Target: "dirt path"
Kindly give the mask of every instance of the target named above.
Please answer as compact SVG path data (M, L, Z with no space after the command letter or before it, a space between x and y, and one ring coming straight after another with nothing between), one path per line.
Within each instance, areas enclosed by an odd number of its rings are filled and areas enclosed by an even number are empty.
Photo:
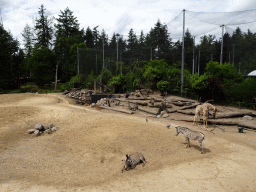
M256 132L247 130L244 134L238 134L236 127L209 127L211 131L201 130L199 126L194 126L190 123L173 121L166 119L149 118L147 123L144 117L136 114L128 115L102 110L98 111L89 107L71 105L61 94L53 94L41 95L27 94L0 95L0 191L78 191L219 191L256 191L255 173L256 169ZM201 131L207 136L204 143L206 153L202 154L198 151L199 145L197 141L191 141L191 148L185 148L185 138L181 135L175 137L175 125L182 125L192 129ZM121 173L125 153L142 152L148 162L144 167L138 165L135 169ZM25 134L27 130L34 127L38 123L45 125L52 123L60 128L55 134L47 134L37 137ZM171 124L171 129L166 128L167 124Z

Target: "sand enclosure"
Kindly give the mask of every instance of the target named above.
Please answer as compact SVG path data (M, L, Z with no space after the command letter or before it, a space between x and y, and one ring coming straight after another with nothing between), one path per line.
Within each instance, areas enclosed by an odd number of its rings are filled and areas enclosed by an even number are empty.
M256 191L255 173L256 169L256 131L246 130L242 133L238 133L237 128L233 126L214 126L210 125L208 130L202 130L202 125L194 126L190 123L161 118L153 118L149 117L147 122L142 114L134 114L130 115L104 110L91 109L90 107L73 105L62 94L52 94L42 95L26 93L27 94L18 94L0 95L0 191L219 191ZM185 138L181 135L175 136L175 125L180 125L203 132L206 138L204 144L206 153L202 154L198 151L199 145L197 141L191 141L191 148L186 148ZM125 153L141 152L149 162L143 168L140 164L133 170L121 172ZM52 134L46 134L36 137L25 133L29 129L34 127L38 123L45 125L52 123L58 127L58 131ZM170 129L165 128L170 124Z

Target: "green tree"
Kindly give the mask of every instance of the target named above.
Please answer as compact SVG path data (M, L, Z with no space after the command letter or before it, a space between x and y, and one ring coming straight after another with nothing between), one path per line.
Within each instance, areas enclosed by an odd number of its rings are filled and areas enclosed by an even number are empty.
M93 41L94 47L95 47L99 48L100 44L100 35L98 30L96 29L100 26L95 26L97 27L94 27L92 32L93 34Z
M48 84L55 80L55 73L57 61L56 58L56 54L48 48L44 46L35 45L35 46L32 53L34 55L29 58L29 62L31 63L33 73L31 77L32 80L39 86L43 86L44 84Z
M166 77L166 72L168 67L167 63L163 60L151 60L153 61L149 61L144 67L144 71L143 76L146 80L147 87L154 88L156 88L156 84L165 77Z
M33 47L33 40L34 36L32 30L32 29L27 23L26 26L25 26L22 34L24 41L25 53L28 58L31 54L31 51Z
M92 30L88 27L86 31L85 38L86 36L85 40L86 38L86 46L89 48L93 48L94 46L94 39Z
M127 49L129 50L127 50L129 57L133 59L133 60L138 58L138 51L137 53L138 47L138 41L136 35L133 30L132 28L131 28L128 34L127 45Z
M10 80L12 80L15 76L14 65L15 67L15 59L17 56L17 55L19 44L18 40L15 40L10 32L8 32L5 30L3 25L0 25L0 70L0 87L2 88L6 88L6 83Z
M206 64L207 63L210 61L211 61L211 53L212 55L215 51L215 46L214 42L215 36L209 35L208 36L204 35L205 36L201 37L200 43L197 47L197 50L200 50L200 57L199 74L203 74L205 72Z
M163 59L167 61L167 63L170 59L169 54L169 52L171 48L171 40L170 36L168 32L167 25L161 23L160 20L158 20L154 28L150 30L151 35L152 47L153 47L158 50L157 51L156 55L158 59Z
M192 73L193 67L193 38L191 34L188 29L187 29L185 33L184 39L185 53L185 60L186 66L188 66L187 70L188 68Z
M51 41L53 36L53 29L51 25L51 20L47 14L43 4L42 4L40 8L39 7L38 15L39 13L39 18L36 19L36 24L34 29L36 35L35 40L38 45L43 46L50 48L51 44L52 45Z
M73 45L78 45L84 48L84 44L79 45L85 38L84 31L79 29L78 19L74 16L72 11L67 7L64 11L61 11L61 13L57 19L56 18L57 24L55 24L56 32L56 37L55 46L54 50L57 55L59 63L60 68L59 66L60 72L59 70L60 79L65 82L68 81L71 77L75 76L77 69L76 65L77 61L77 57L74 57L74 50L70 51Z
M181 70L180 68L170 67L167 69L166 70L166 77L163 79L169 82L169 87L168 91L172 92L170 93L178 94L180 92L181 84ZM184 90L191 89L190 80L190 74L188 70L184 70Z

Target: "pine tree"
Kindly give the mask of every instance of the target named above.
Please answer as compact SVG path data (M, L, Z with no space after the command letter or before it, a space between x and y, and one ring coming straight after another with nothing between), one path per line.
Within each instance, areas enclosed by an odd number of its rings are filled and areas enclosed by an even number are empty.
M155 25L154 29L151 29L150 33L151 38L152 46L154 49L157 49L157 53L156 56L159 60L160 59L170 60L169 56L169 52L171 47L171 39L167 29L167 26L162 24L159 19Z
M57 19L56 20L58 23L54 25L56 29L56 39L60 38L58 37L63 37L68 38L71 36L78 35L79 33L79 26L77 18L73 16L73 12L67 7L64 11L60 11L61 13Z
M138 40L135 33L134 32L132 28L131 28L128 34L127 44L128 52L129 57L134 60L135 59L137 59L138 55Z
M88 27L86 31L85 38L86 36L86 46L89 48L93 48L94 46L94 38L92 30Z
M55 51L57 55L59 63L59 74L62 81L69 81L71 77L76 75L77 69L77 57L72 57L72 55L70 51L72 46L75 44L79 44L85 41L85 37L84 30L85 29L79 30L79 26L77 18L74 16L72 11L67 7L64 11L60 11L61 13L57 19L56 18L57 24L54 25L56 29L56 35L55 33L56 38L55 45Z
M100 44L100 38L99 31L96 29L100 26L95 26L97 27L94 27L92 32L93 34L93 41L94 47L97 47L98 48Z
M24 28L22 35L24 39L24 43L25 51L26 56L29 57L31 54L32 49L33 45L33 39L34 35L33 34L32 29L27 23L26 26Z
M36 19L36 23L35 28L36 37L35 39L37 44L41 46L44 46L48 48L52 45L51 41L53 36L53 29L50 22L51 20L46 12L46 8L45 10L43 3L39 9L38 14L39 14L39 18Z
M6 88L6 84L7 82L15 77L15 68L14 70L15 62L15 58L17 54L18 50L19 43L17 39L15 40L11 34L4 29L3 25L0 25L0 70L0 88Z

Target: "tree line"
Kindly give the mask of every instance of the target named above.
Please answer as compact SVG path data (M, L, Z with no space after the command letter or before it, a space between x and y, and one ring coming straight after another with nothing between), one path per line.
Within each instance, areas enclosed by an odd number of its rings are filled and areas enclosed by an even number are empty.
M173 42L171 36L168 32L167 26L158 20L148 33L144 34L143 30L137 35L131 28L127 38L115 33L109 38L104 29L100 32L97 25L94 28L80 29L79 22L72 12L68 7L63 11L61 11L57 18L52 17L47 11L43 4L41 5L34 26L26 25L21 33L24 40L24 49L20 49L20 42L12 37L11 33L6 31L1 23L0 28L0 54L1 58L0 71L0 87L5 88L8 83L16 77L25 76L29 76L37 85L42 86L53 81L55 77L56 64L59 63L58 78L63 82L68 82L73 77L77 75L77 48L87 50L89 54L91 50L97 50L102 52L104 43L105 56L105 60L109 62L109 68L113 76L118 76L120 70L116 65L116 58L117 42L118 40L119 67L122 66L124 75L130 72L136 73L139 68L143 68L149 60L164 60L169 67L180 69L181 63L182 41ZM239 71L244 74L256 69L255 61L256 53L256 34L249 30L245 33L238 27L231 35L225 34L223 40L223 62L231 63ZM199 43L194 47L194 39L187 28L184 39L185 49L185 68L190 74L195 73L204 74L206 70L206 64L210 61L220 61L221 41L212 35L206 35L202 36ZM92 54L87 56L92 58L88 60L93 67L81 72L87 76L92 73L98 75L102 73L103 62L101 53L97 56L98 65L96 70L95 66L95 58ZM193 57L194 59L195 67L193 72Z

